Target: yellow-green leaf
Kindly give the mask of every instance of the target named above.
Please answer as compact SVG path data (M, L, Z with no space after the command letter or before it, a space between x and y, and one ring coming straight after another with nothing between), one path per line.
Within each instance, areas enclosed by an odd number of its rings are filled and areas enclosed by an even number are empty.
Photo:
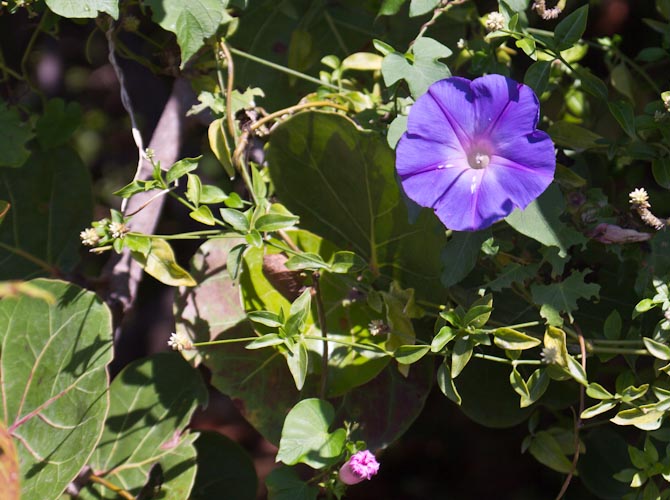
M165 284L173 286L194 286L198 284L187 271L177 264L173 251L168 242L162 239L153 239L151 249L146 256L137 252L131 252L132 257L141 265L145 272Z

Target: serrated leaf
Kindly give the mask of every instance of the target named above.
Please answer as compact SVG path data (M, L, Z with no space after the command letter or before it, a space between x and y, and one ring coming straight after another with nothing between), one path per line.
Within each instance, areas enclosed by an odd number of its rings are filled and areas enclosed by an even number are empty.
M38 141L43 149L49 149L63 144L68 141L80 124L82 114L80 105L75 102L70 102L66 104L63 99L58 98L49 100L46 105L44 110L44 114L38 118L35 129Z
M505 288L509 288L515 283L523 283L527 280L533 278L536 274L539 268L539 264L531 264L523 265L516 263L510 263L503 268L496 276L494 280L488 282L486 286L493 291L498 292Z
M57 303L50 304L41 299L24 296L0 300L0 373L12 375L1 379L0 420L6 422L8 432L15 440L21 474L21 497L27 499L56 499L88 461L101 435L109 404L107 393L108 378L105 366L112 360L112 326L110 311L95 294L65 282L39 279L29 282L57 298Z
M591 272L589 269L582 271L573 271L571 275L561 282L555 283L548 285L535 285L531 286L531 293L534 304L541 305L541 315L553 325L557 327L560 323L560 313L566 313L572 322L572 313L578 309L577 300L582 299L599 298L600 285L593 283L584 283L585 276Z
M187 271L180 266L176 261L174 253L171 247L167 241L159 238L153 238L151 248L149 252L145 254L138 252L131 252L133 259L138 262L145 272L165 284L173 286L197 286L196 282Z
M565 207L565 201L560 189L553 183L542 195L532 202L523 210L517 209L505 219L515 230L547 246L556 246L559 250L559 256L565 257L569 248L574 245L586 243L585 237L580 233L560 220L560 216L563 212Z
M215 34L220 25L230 19L226 11L228 0L197 0L189 2L184 2L180 0L145 0L144 4L151 8L152 19L164 29L175 34L181 50L182 59L181 69L186 63L204 44L204 40Z
M492 332L494 336L494 342L500 349L515 350L523 350L535 347L541 344L540 340L534 337L532 337L514 329L504 327L496 329Z
M148 358L131 363L115 378L110 387L110 409L101 441L89 463L92 468L112 483L121 485L135 496L144 486L151 466L157 463L161 465L165 479L160 492L166 500L181 500L188 498L195 479L195 450L192 444L198 434L185 433L185 428L197 406L207 404L207 392L200 374L176 353L169 352L156 354ZM90 484L79 496L84 500L99 498L113 500L117 498L116 494L96 484Z
M416 40L411 49L412 60L410 61L407 55L396 52L387 55L382 62L382 74L386 85L391 86L402 78L406 81L413 97L416 98L425 93L429 86L433 83L444 78L452 76L448 66L438 60L451 56L452 52L449 48L430 38L421 37Z
M302 401L295 405L287 415L284 425L277 455L277 461L281 461L288 465L294 465L298 463L304 463L315 469L319 469L332 464L343 454L346 437L346 431L341 427L332 432L327 431L333 422L335 415L332 405L327 401L311 398Z
M118 0L90 0L83 2L68 0L46 0L46 4L52 11L60 16L67 18L93 18L97 17L99 12L104 12L118 20L119 13Z

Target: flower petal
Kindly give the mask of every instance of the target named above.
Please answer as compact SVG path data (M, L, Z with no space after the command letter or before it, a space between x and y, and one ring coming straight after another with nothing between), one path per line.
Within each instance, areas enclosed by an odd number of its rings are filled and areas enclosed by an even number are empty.
M503 143L497 143L495 153L491 160L492 164L495 160L496 156L501 157L522 167L528 171L530 176L537 175L553 178L556 164L554 145L549 136L544 132L538 130L534 132L523 136L510 137L508 141ZM528 176L523 176L524 183Z
M440 198L432 205L437 216L447 228L459 231L475 231L488 226L493 223L482 217L477 208L480 195L480 186L486 169L477 169L467 168L451 183Z
M435 207L441 204L441 200L450 198L452 187L466 173L473 169L467 168L452 167L443 169L419 172L403 179L402 185L406 195L418 204L425 207Z
M461 148L455 149L450 145L425 139L419 136L406 133L401 138L398 144L396 154L396 168L399 176L402 178L426 171L431 171L441 168L446 168L464 162L467 166L467 159Z
M535 130L539 116L539 101L531 88L501 75L488 75L475 79L472 83L472 88L475 93L476 125L475 134L489 136L493 142L508 137L528 134Z
M464 147L462 141L465 136L462 132L460 125L457 124L456 120L447 118L446 112L440 105L432 94L428 92L417 99L417 101L412 105L409 117L407 130L408 134L419 136L436 142L445 144L454 149L463 151Z
M425 131L426 128L438 129L444 127L450 127L464 149L468 149L474 130L475 117L474 94L470 87L470 81L464 78L454 77L441 80L431 85L426 94L418 99L416 104L411 108L408 129L411 134L415 130ZM412 120L414 109L419 102L429 98L433 99L441 113L430 114L422 113L423 108L419 106L420 119ZM432 111L436 109L426 107L426 111Z

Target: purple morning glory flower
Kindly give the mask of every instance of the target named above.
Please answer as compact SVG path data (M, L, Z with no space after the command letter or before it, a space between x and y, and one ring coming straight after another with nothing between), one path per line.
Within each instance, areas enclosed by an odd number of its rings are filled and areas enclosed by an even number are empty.
M347 462L340 468L339 477L342 482L348 485L354 485L364 480L368 480L378 473L380 465L377 461L375 455L368 450L364 450L353 454Z
M476 231L487 227L510 214L516 207L523 209L549 186L553 179L556 161L553 142L545 132L536 130L539 114L539 102L531 88L501 75L487 75L471 81L465 78L453 77L436 82L419 98L410 110L407 131L402 137L397 148L396 168L404 190L408 197L420 205L432 208L447 228L460 231Z

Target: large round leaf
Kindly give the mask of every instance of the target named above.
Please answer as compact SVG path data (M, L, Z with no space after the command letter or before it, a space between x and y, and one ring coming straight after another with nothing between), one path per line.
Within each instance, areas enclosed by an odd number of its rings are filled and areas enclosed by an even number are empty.
M44 152L36 151L20 169L0 168L0 199L11 201L11 208L0 227L0 280L15 279L25 279L50 273L44 267L50 266L60 271L70 271L78 261L81 246L79 232L90 224L92 211L91 183L88 170L74 151L66 146ZM31 257L39 258L45 265L37 264Z
M441 265L440 254L446 242L445 230L429 210L422 210L414 223L409 223L409 215L395 176L394 154L380 135L360 130L348 119L339 115L319 112L308 112L296 115L278 126L272 133L268 153L269 168L278 196L289 209L301 217L301 226L332 241L341 248L352 250L367 259L372 269L398 280L404 288L414 287L420 296L439 303L444 293L439 281Z
M57 498L87 462L100 437L109 405L107 389L108 381L106 366L112 359L112 332L110 311L94 294L69 283L39 279L31 283L56 297L54 305L32 297L7 298L0 301L0 418L4 420L18 450L22 498L46 500Z
M176 353L170 352L155 355L128 365L115 379L110 387L110 409L102 439L91 459L90 464L95 473L103 475L109 481L137 495L147 481L151 467L159 463L163 473L162 498L169 500L181 500L188 497L195 479L195 449L192 443L198 435L182 433L198 404L204 405L207 400L206 388L198 371L193 368ZM91 482L79 496L83 498L118 498L114 493Z

